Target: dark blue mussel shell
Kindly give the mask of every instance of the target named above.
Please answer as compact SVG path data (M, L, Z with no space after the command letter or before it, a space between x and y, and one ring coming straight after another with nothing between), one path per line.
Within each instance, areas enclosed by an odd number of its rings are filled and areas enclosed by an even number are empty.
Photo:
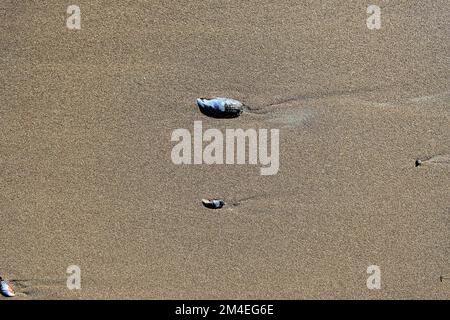
M214 98L210 99L204 98L197 98L197 105L202 113L210 117L219 118L234 118L239 117L243 110L243 104L239 101L233 99L227 98L222 98Z

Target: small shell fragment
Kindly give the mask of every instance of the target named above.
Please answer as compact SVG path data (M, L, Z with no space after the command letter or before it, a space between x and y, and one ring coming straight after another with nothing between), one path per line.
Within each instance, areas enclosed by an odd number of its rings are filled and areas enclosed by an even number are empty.
M424 165L442 165L449 164L450 162L450 154L439 154L428 158L420 160L421 159L416 159L415 162L415 167L421 166Z
M7 281L3 280L0 276L0 291L3 296L8 297L14 297L15 295L14 291L10 285L9 285Z
M210 99L204 98L197 98L197 105L202 113L208 116L216 118L234 118L239 116L242 112L244 108L243 103L237 100L229 98L218 97Z
M224 202L223 200L219 199L202 199L202 202L204 206L210 209L218 209L223 207L225 203Z

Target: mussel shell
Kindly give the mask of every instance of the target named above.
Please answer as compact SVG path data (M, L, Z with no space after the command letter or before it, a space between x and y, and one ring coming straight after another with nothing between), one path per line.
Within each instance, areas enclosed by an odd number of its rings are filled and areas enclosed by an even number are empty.
M197 104L201 112L207 116L215 118L235 118L239 116L243 111L243 104L237 100L226 98L214 98L212 99L202 98L197 99Z
M218 209L223 207L224 205L225 204L223 200L217 199L210 199L212 200L206 199L202 199L202 203L206 208L213 209Z
M0 291L3 296L8 297L14 297L15 295L14 291L13 290L10 286L6 281L1 281L0 286Z

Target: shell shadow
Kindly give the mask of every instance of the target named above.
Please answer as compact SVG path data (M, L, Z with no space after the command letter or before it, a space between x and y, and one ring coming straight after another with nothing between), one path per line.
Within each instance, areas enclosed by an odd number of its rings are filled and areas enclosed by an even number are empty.
M236 118L240 116L242 112L241 110L227 110L227 112L224 112L207 109L199 108L202 114L206 115L206 116L214 118L219 119L223 118L224 119Z

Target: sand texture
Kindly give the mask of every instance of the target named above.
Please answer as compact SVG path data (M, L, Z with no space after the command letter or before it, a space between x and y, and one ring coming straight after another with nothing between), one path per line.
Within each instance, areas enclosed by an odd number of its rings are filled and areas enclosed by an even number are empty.
M20 299L179 299L305 299L383 299L403 298L449 299L450 280L438 278L450 274L450 5L448 0L344 1L295 0L193 1L76 1L81 10L81 30L67 30L67 4L60 1L0 1L0 276L12 281ZM178 128L192 129L195 121L202 121L204 128L280 128L280 168L277 175L261 176L258 165L174 165L171 159L171 132ZM239 99L260 112L245 112L236 119L213 119L201 114L195 104L196 97L219 95ZM381 6L382 28L370 31L366 25L368 4ZM81 266L82 290L69 290L66 286L68 265ZM368 265L380 266L382 289L370 291L366 285ZM233 204L216 211L202 207L201 198L218 197ZM418 167L413 166L416 159L428 160Z

